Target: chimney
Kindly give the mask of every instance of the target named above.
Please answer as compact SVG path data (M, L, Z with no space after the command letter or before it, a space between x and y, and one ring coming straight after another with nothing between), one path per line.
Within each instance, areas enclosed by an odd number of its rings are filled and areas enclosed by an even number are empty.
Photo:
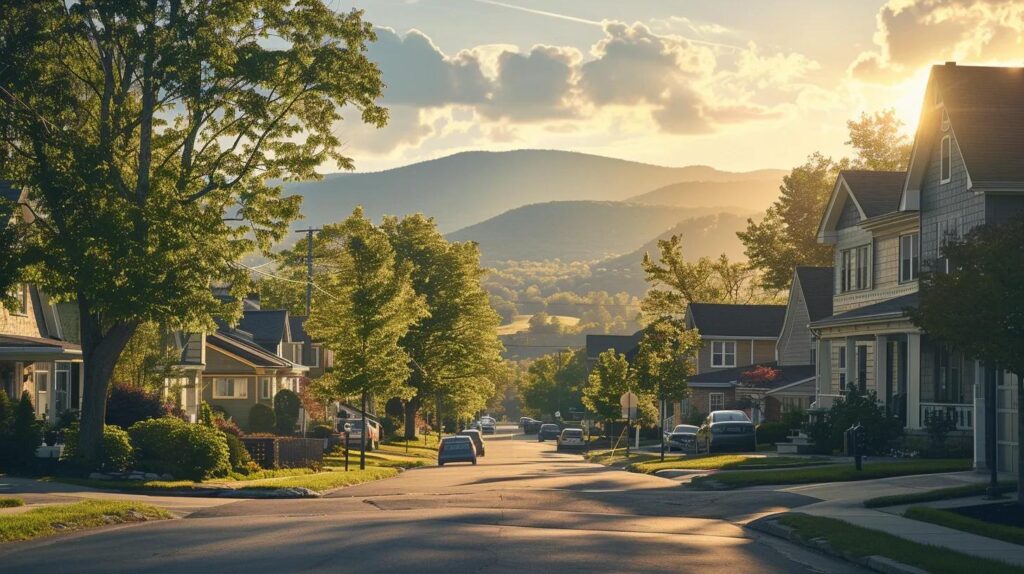
M946 61L945 64L945 66L950 67L954 67L957 65L955 61Z

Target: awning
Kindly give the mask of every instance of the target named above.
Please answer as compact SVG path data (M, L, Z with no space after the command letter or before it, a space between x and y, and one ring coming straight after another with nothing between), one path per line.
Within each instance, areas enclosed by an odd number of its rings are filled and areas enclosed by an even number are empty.
M66 341L43 338L4 334L0 334L0 360L9 361L68 361L81 360L82 354L80 346Z

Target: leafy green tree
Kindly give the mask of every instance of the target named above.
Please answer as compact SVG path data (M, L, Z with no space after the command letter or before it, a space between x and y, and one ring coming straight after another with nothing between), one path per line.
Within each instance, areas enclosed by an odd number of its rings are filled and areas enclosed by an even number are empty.
M687 330L681 321L664 316L645 327L638 349L636 359L637 386L640 393L654 397L660 406L659 431L665 417L664 408L665 402L682 400L688 392L688 380L695 372L693 359L701 344L700 336L695 329ZM662 461L664 458L664 433L658 433L662 437L661 450Z
M14 468L24 469L29 467L34 459L36 451L42 440L42 433L40 423L36 418L36 414L29 391L24 391L14 409L11 431L11 463Z
M330 264L336 272L315 277L325 292L313 299L312 311L306 325L309 335L335 353L335 365L323 377L337 398L355 394L361 397L361 415L365 421L368 396L410 398L416 390L407 385L410 369L410 357L400 343L411 327L427 313L423 298L416 295L411 282L412 266L409 262L399 263L386 233L372 224L364 215L361 208L356 208L349 218L338 224L326 225L318 235L317 255ZM363 432L360 449L360 469L364 468L367 432Z
M645 253L642 264L647 280L651 287L641 305L642 314L647 317L677 316L683 314L688 303L693 302L742 304L762 301L769 296L759 289L755 274L747 264L731 262L724 253L717 259L703 257L694 262L685 261L682 249L682 236L674 235L668 239L658 241L659 255L656 263L649 253Z
M153 390L160 390L168 377L174 376L180 372L176 367L181 359L169 344L165 331L156 323L151 321L140 323L118 358L111 376L112 381Z
M852 168L885 171L894 171L907 170L912 144L908 136L900 132L904 124L895 116L895 110L890 108L873 114L862 113L859 120L848 120L847 125L849 132L849 140L845 143L852 146L856 151L856 157L853 161Z
M481 282L486 270L480 267L480 252L473 242L451 243L439 232L433 219L417 214L400 219L393 217L385 218L381 226L394 249L397 265L411 268L411 287L425 304L425 312L399 342L414 366L407 383L416 391L405 406L405 436L410 439L416 438L416 417L422 403L441 400L448 405L448 414L467 418L483 408L494 391L493 377L500 374L502 345L496 332L501 319L490 305L488 295Z
M607 431L611 442L611 422L620 418L622 409L620 400L623 394L635 388L636 384L636 377L625 356L619 354L613 349L609 349L599 354L596 364L588 376L587 383L582 392L582 403L591 412L608 424Z
M29 189L29 198L38 214L26 237L28 261L44 271L36 274L47 293L78 304L85 367L79 456L95 462L100 454L107 387L116 361L141 322L155 321L188 328L211 325L211 315L236 318L241 304L223 305L211 292L211 282L233 285L239 300L247 288L247 273L236 265L241 255L281 239L298 214L299 196L283 197L277 181L317 178L316 167L330 161L349 169L353 162L342 155L337 126L344 106L357 110L362 121L381 127L388 112L376 104L383 87L377 67L365 56L366 44L376 37L358 11L338 15L323 0L244 0L90 0L70 3L54 0L8 0L0 14L0 155L13 160L0 164L1 176Z
M999 225L986 225L975 228L961 240L948 243L941 253L948 261L951 274L934 269L923 273L921 279L921 300L918 308L910 311L911 319L931 336L950 345L970 358L983 361L988 366L1008 371L1016 375L1018 397L1024 397L1024 316L1024 269L1019 263L1024 260L1024 218L1018 217ZM1018 408L1018 441L1024 446L1024 408ZM1024 481L1018 481L1018 501L1024 505ZM1024 469L1024 447L1018 451L1018 468Z
M533 413L540 417L553 417L556 412L582 409L582 389L588 378L585 349L549 354L537 359L529 365L525 379L521 382L520 393L524 405Z

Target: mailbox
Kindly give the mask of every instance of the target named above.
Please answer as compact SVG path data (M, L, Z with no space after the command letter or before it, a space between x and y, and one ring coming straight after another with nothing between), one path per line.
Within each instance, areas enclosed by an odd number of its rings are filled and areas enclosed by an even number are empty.
M857 470L862 470L862 458L866 449L866 431L860 423L856 423L847 429L844 433L844 451L846 456L854 457Z

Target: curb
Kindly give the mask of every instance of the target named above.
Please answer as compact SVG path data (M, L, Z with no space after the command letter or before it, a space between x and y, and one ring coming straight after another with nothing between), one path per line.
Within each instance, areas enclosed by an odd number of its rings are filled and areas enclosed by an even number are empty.
M926 570L899 562L883 556L875 555L864 557L860 557L841 552L835 549L823 538L817 538L806 540L797 536L794 530L777 522L778 514L758 519L746 525L746 527L759 532L783 539L830 556L844 560L883 574L929 574Z

